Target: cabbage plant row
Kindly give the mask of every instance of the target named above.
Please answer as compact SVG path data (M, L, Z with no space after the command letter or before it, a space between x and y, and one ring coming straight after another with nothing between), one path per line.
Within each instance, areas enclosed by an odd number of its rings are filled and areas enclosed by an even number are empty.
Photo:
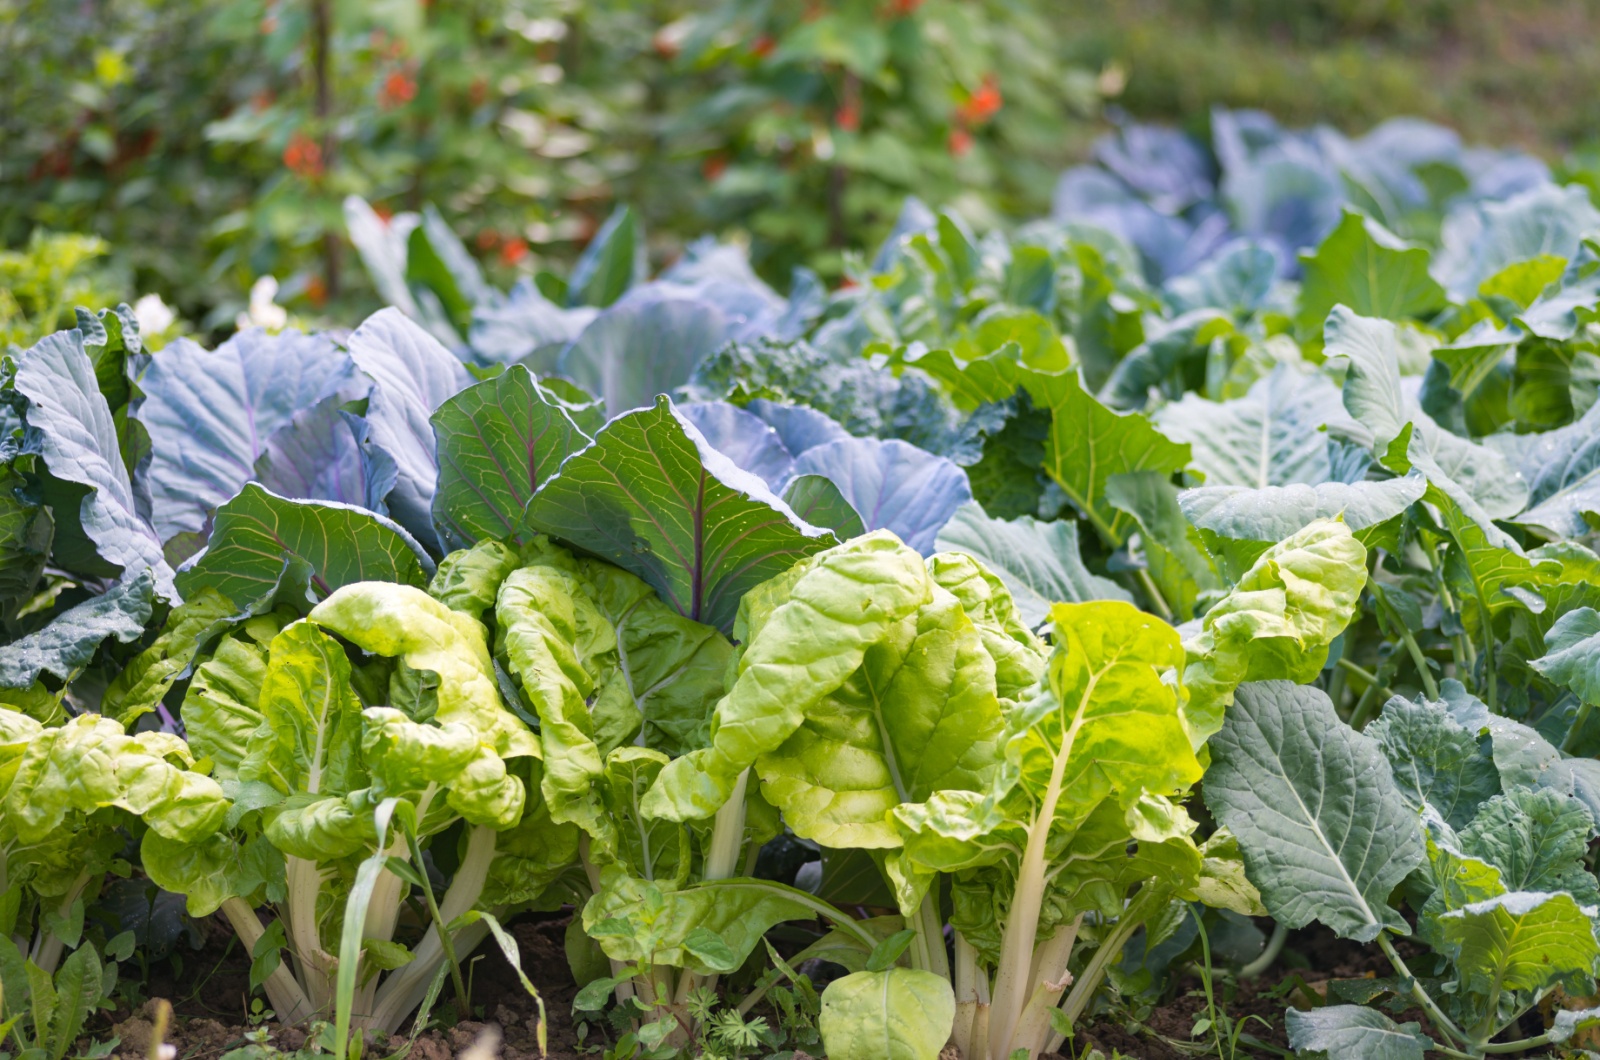
M434 212L382 220L359 199L346 205L353 238L390 307L347 332L244 331L211 351L185 340L147 352L127 307L98 311L2 363L0 647L0 1024L18 1047L60 1060L132 945L90 912L132 871L235 931L276 1020L328 1022L338 1056L466 988L464 958L488 940L518 964L510 917L573 908L566 946L585 1013L610 1010L617 1056L717 1055L710 1013L806 993L805 961L843 969L821 994L814 1036L830 1058L1039 1057L1102 1015L1132 1018L1201 947L1233 965L1269 964L1289 930L1316 923L1383 952L1394 975L1339 983L1286 1015L1290 1045L1309 1057L1475 1057L1578 1045L1593 1030L1600 890L1587 849L1600 830L1600 561L1589 539L1600 524L1600 210L1518 160L1297 138L1242 118L1214 154L1151 130L1128 130L1064 184L1056 219L979 237L957 216L909 203L891 240L833 293L800 272L785 298L754 276L737 248L702 243L650 280L636 218L621 209L570 275L493 290ZM1342 201L1293 230L1238 205L1294 168L1323 166ZM1187 258L1162 259L1157 232L1222 232Z

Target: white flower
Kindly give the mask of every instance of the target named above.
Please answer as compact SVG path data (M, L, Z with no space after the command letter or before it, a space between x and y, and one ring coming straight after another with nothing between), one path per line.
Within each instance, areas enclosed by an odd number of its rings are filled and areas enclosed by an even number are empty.
M176 312L163 301L159 295L151 293L139 298L134 305L134 314L141 336L154 336L163 334L175 324Z
M275 277L268 275L258 278L252 286L249 299L249 309L237 317L237 327L242 330L251 327L258 327L274 332L281 330L288 324L288 311L274 302L279 286Z

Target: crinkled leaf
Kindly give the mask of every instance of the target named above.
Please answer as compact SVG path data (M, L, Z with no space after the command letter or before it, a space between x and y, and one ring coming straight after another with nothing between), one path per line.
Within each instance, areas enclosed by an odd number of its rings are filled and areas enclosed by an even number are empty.
M213 833L222 822L227 806L217 782L187 769L192 763L187 746L175 736L158 732L127 736L119 724L96 715L84 714L32 736L6 794L6 821L24 843L38 843L62 827L70 814L87 815L105 807L117 806L143 818L152 829L173 840L198 841ZM183 765L169 763L168 756L177 756Z
M452 552L441 561L428 587L429 594L452 609L479 619L495 602L501 585L507 576L523 563L518 554L508 546L496 540L484 540L471 547Z
M240 630L219 640L210 657L197 665L184 700L182 713L189 742L196 753L212 762L213 774L226 783L235 783L253 735L264 720L256 706L265 677L270 643L285 623L279 616L269 615L245 622Z
M152 830L145 833L140 849L140 863L150 879L165 890L184 895L188 913L195 917L205 916L217 910L226 899L237 896L246 899L253 907L269 890L283 887L285 871L283 855L263 837L254 837L241 843L224 829L199 842L171 840Z
M240 771L240 780L269 782L284 795L300 792L344 794L365 784L359 760L362 735L361 704L350 684L351 667L342 647L314 623L302 621L287 626L271 642L255 705L264 723L251 737Z
M651 961L711 974L736 970L773 925L791 920L814 920L826 907L809 894L773 881L738 878L701 883L677 890L666 889L627 873L619 864L601 869L601 886L582 911L584 927L614 961ZM687 945L690 934L698 930L710 931L719 937L733 959L707 965L704 951Z
M218 635L248 617L260 601L252 601L242 609L213 589L207 588L194 593L170 613L165 627L154 642L126 665L115 677L102 695L100 712L126 725L141 715L155 708L175 682L194 662L199 653L209 648Z
M764 796L781 810L795 834L833 848L894 848L901 840L887 814L902 803L923 801L939 790L984 790L999 767L1003 720L995 679L995 663L976 624L956 597L940 587L917 613L887 629L885 638L866 649L860 670L835 691L809 708L799 727L778 746L756 760Z
M609 642L603 649L615 657L616 631L598 614L576 572L537 562L510 573L501 586L495 610L507 663L538 712L545 763L541 789L556 823L575 823L609 846L613 824L606 816L595 786L605 772L588 703L596 686L580 655L580 638Z
M1197 898L1208 906L1230 910L1244 916L1267 916L1259 890L1248 879L1238 840L1225 828L1220 828L1201 846L1202 862L1200 875L1196 885Z
M1345 525L1335 520L1318 520L1264 552L1239 580L1230 593L1205 613L1200 632L1185 641L1187 660L1182 681L1189 694L1184 716L1197 746L1217 729L1234 690L1241 682L1280 679L1311 681L1324 666L1329 646L1353 619L1366 579L1366 551Z
M439 675L437 723L460 722L475 731L482 742L504 756L539 755L537 738L502 704L481 623L439 603L419 589L399 584L367 582L340 589L312 610L310 619L369 652L400 658L411 668Z
M1126 806L1137 793L1172 794L1200 778L1200 770L1181 721L1175 687L1163 679L1166 672L1181 665L1183 651L1175 630L1123 601L1100 601L1080 604L1058 603L1051 609L1055 645L1045 669L1048 694L1025 704L1013 718L1005 757L1018 771L1018 783L1037 797L1048 788L1059 754L1069 755L1061 775L1062 801L1058 813L1069 820L1089 809L1111 792Z
M1432 806L1453 828L1464 828L1484 803L1500 792L1500 776L1487 746L1473 733L1455 721L1440 705L1422 701L1408 701L1397 697L1387 703L1381 716L1366 729L1366 734L1374 738L1390 764L1397 787L1412 808L1420 812L1425 805Z
M141 637L152 613L153 574L147 569L120 582L103 593L62 612L43 628L0 648L0 687L27 688L45 671L65 682L71 679L90 663L101 644L109 637L127 644Z
M1595 821L1583 803L1556 790L1516 787L1488 800L1473 820L1459 832L1460 850L1497 868L1505 888L1512 891L1565 891L1585 907L1600 904L1600 885L1584 864Z
M869 649L931 598L931 586L922 559L887 532L872 533L819 554L746 596L736 636L746 644L732 687L715 709L709 746L671 762L644 800L647 815L682 820L709 817L726 801L739 774L794 733L810 713L860 669Z
M677 614L643 581L610 565L594 561L580 561L594 603L616 632L619 664L605 676L593 710L600 722L597 731L609 744L621 736L632 737L632 727L622 734L608 731L607 716L629 718L629 726L641 723L643 743L676 756L703 744L703 732L716 701L725 692L724 679L734 649L725 636L715 628ZM615 705L626 702L626 710Z

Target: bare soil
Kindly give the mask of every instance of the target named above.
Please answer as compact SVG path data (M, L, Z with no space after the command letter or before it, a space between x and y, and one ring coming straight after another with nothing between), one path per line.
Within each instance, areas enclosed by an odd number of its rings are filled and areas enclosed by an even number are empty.
M153 973L148 995L172 1000L175 1017L166 1040L177 1047L177 1060L216 1060L229 1051L249 1044L248 961L222 926L212 928L202 951L187 955L181 983L168 972ZM1292 933L1278 966L1218 1001L1233 1019L1253 1017L1246 1033L1277 1050L1287 1050L1283 1014L1288 1005L1308 1006L1326 993L1329 981L1387 975L1389 967L1377 949L1347 942L1318 927ZM409 1044L406 1036L369 1042L368 1057L404 1057L408 1060L456 1060L481 1038L506 1060L534 1060L538 1055L537 1006L491 941L477 952L473 980L474 1018L425 1033ZM1167 1000L1138 1025L1102 1018L1081 1029L1074 1043L1076 1053L1057 1054L1047 1060L1077 1060L1097 1047L1109 1058L1115 1051L1132 1060L1192 1060L1199 1051L1189 1032L1207 1008L1200 979L1184 976ZM594 1056L579 1040L570 1005L577 990L568 970L562 943L566 918L528 918L509 926L521 952L523 969L544 1000L550 1060L573 1060ZM93 1038L121 1037L116 1056L144 1060L154 1003L107 1013L90 1029ZM272 1029L270 1042L286 1052L305 1045L304 1029ZM1239 1055L1261 1057L1279 1054L1244 1046ZM1419 1012L1400 1017L1422 1021Z

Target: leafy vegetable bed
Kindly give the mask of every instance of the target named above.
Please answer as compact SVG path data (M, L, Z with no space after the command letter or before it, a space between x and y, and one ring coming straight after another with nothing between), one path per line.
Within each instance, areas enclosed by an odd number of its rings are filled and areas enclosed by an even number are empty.
M98 1005L131 1007L194 917L231 931L253 995L239 1013L307 1035L289 1046L359 1057L521 989L536 1038L562 1026L607 1057L1030 1058L1141 1034L1142 1048L1383 1058L1475 1057L1577 1048L1595 1032L1600 891L1589 852L1600 815L1596 495L1600 210L1525 159L1464 151L1442 131L1405 127L1352 142L1232 115L1211 154L1157 131L1131 129L1063 183L1058 219L977 238L958 218L909 203L893 239L831 295L802 272L785 299L754 277L736 248L702 243L655 280L643 277L637 220L620 210L570 275L495 291L433 213L382 220L357 199L346 207L354 239L392 306L347 333L242 332L211 352L185 340L148 352L126 307L94 313L7 360L0 749L4 1017L15 1048L62 1060ZM1312 924L1367 955L1335 975ZM547 924L567 913L560 940L575 995L559 986ZM1277 1020L1248 1020L1268 983Z

